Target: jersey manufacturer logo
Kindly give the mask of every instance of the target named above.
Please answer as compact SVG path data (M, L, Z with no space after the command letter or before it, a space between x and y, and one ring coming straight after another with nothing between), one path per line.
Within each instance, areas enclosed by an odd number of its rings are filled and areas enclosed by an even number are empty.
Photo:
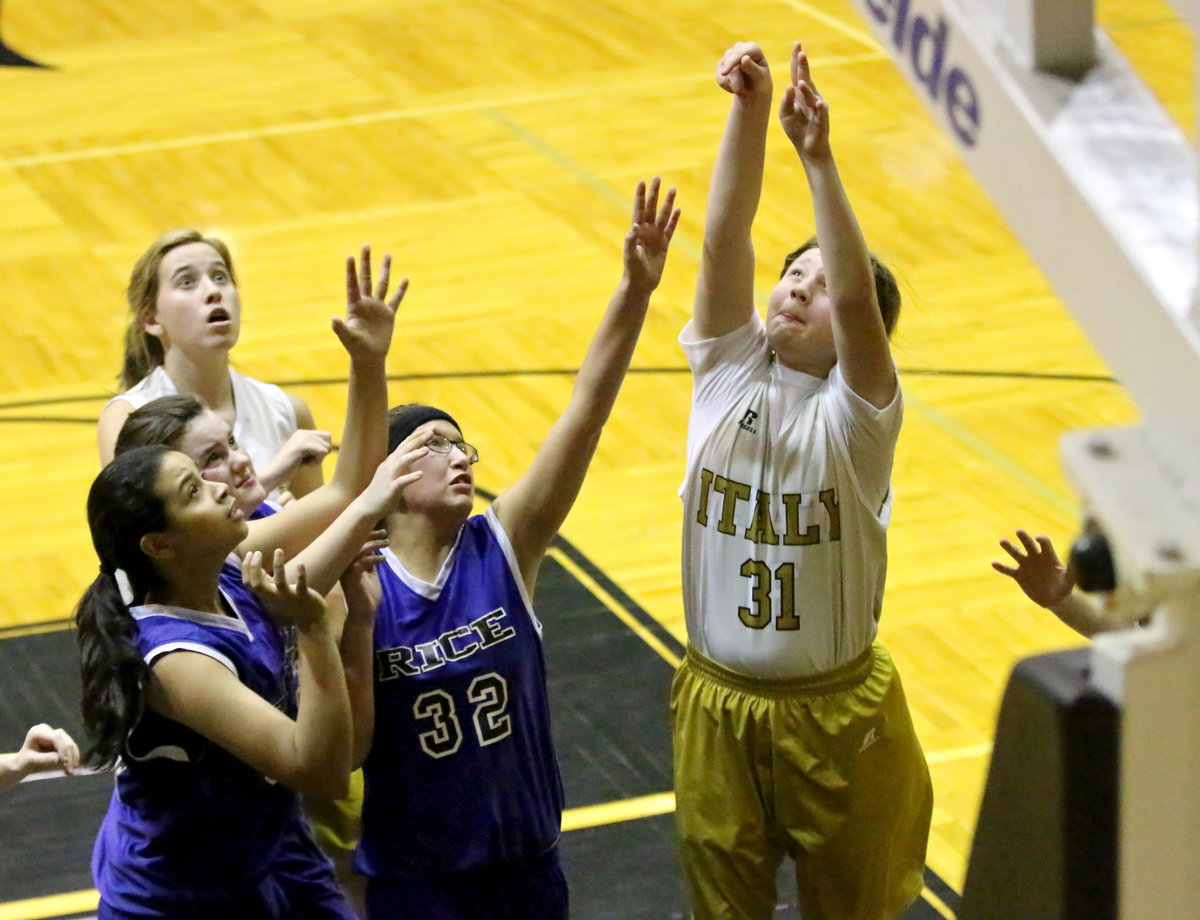
M758 413L752 410L747 410L739 423L740 428L752 434L757 434L756 421L758 417Z
M45 66L29 59L21 55L9 47L0 33L0 66L11 67L43 67Z
M864 736L859 748L858 753L862 753L879 740L879 737L875 727L873 725Z

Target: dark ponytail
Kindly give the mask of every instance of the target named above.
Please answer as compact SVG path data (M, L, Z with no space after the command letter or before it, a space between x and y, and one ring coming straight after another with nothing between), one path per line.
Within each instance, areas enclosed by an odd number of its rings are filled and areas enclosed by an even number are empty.
M81 668L83 721L91 742L84 759L89 766L110 769L124 750L128 735L143 714L145 689L151 671L139 652L136 640L136 625L122 597L116 574L118 569L124 570L133 591L133 604L144 602L147 592L161 586L162 581L139 545L143 535L166 528L166 508L157 490L157 479L166 447L141 447L126 452L103 469L91 487L88 498L88 518L93 541L100 563L100 573L81 598L75 612Z

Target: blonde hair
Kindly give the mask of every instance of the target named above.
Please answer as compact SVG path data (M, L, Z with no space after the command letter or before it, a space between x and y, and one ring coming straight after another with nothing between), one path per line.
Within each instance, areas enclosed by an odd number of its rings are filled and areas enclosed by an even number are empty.
M223 241L214 237L207 237L194 229L180 229L165 233L151 244L134 265L126 293L132 316L125 332L123 364L118 379L122 391L133 387L164 362L165 355L161 340L145 331L145 323L154 315L159 287L159 271L161 263L166 254L177 247L192 243L204 243L215 249L225 262L232 282L236 287L237 281L229 249Z

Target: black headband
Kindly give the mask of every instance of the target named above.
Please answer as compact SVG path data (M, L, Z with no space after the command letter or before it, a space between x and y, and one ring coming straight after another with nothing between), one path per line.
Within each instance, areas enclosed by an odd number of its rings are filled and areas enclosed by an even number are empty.
M446 420L461 432L461 428L452 416L440 409L430 406L414 403L396 407L388 412L388 452L390 453L416 429L427 422L435 420Z

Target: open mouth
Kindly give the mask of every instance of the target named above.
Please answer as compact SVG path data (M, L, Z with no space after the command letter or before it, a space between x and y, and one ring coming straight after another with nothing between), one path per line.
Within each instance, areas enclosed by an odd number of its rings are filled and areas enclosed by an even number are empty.
M462 485L468 487L472 486L472 478L468 475L462 474L455 477L451 482L451 486L458 486Z
M228 323L232 320L229 313L224 307L217 307L211 311L207 319L207 324L215 324Z

